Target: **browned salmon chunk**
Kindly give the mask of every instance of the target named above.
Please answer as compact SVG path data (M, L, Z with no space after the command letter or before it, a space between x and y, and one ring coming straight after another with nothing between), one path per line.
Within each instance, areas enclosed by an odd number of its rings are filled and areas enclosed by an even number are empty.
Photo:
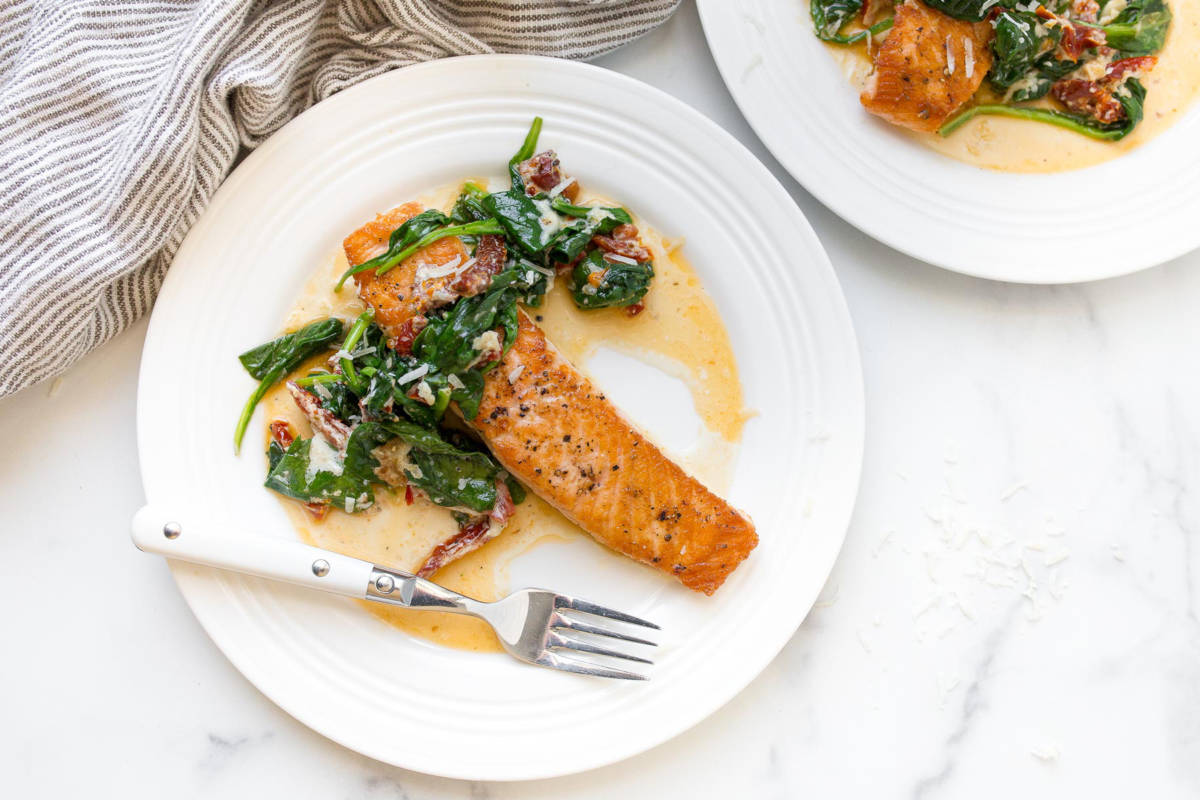
M972 23L954 19L930 8L918 0L908 0L896 6L893 26L876 52L874 62L875 69L860 99L866 110L890 122L916 131L935 132L958 108L971 99L980 86L992 64L991 39L994 31L988 22Z
M452 270L467 263L469 254L457 236L439 240L420 250L383 275L368 270L354 275L360 297L376 311L376 321L394 344L405 342L409 344L424 322L424 315L429 311L453 302L460 295L452 288L458 276ZM350 265L357 265L386 252L390 235L398 227L424 210L420 203L410 202L384 213L354 232L343 241L343 249Z

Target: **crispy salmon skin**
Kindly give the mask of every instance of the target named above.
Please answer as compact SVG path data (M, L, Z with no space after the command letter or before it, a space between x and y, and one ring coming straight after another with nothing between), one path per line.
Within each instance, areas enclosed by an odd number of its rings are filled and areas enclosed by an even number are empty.
M481 409L471 424L506 470L605 546L677 578L688 588L711 595L758 544L753 522L676 465L629 423L612 403L554 348L534 322L521 312L517 339L498 366L486 373ZM407 262L382 276L362 272L356 276L359 294L389 335L398 336L407 322L428 310L422 298L413 296L416 267ZM344 248L350 264L360 263L382 252L392 229L421 210L417 204L408 204L381 215L346 238ZM413 255L408 261L434 260L430 247ZM444 261L459 254L439 253L435 257Z
M972 23L955 19L930 8L919 0L907 0L895 7L894 24L875 54L874 71L859 99L868 111L892 123L920 132L936 131L959 108L973 97L992 65L992 51L989 45L994 30L988 22Z

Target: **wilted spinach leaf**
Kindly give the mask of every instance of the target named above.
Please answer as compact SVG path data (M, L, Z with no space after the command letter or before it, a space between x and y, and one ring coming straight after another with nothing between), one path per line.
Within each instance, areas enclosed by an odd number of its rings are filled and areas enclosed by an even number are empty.
M431 318L429 324L417 337L413 344L413 355L420 361L443 373L456 373L464 371L479 361L482 348L476 349L475 342L488 332L502 326L509 305L515 306L515 297L503 291L489 291L473 297L460 299L444 316Z
M1163 0L1130 0L1127 6L1108 24L1103 26L1107 45L1119 51L1123 56L1139 56L1155 54L1162 49L1172 20L1172 12Z
M517 182L508 191L490 194L483 202L484 209L499 222L510 241L516 243L525 254L535 258L543 255L558 234L561 224L560 217L545 198L529 197L521 183Z
M550 263L570 264L584 251L594 235L609 233L620 224L632 224L632 217L624 208L614 207L610 208L572 205L563 198L556 198L550 202L554 209L570 218L563 226L550 251Z
M235 451L239 449L247 426L256 406L269 389L289 372L297 368L303 361L325 348L342 335L344 323L334 317L309 323L296 331L254 348L240 355L239 359L249 374L260 382L245 404L235 428Z
M289 372L307 358L319 351L343 334L343 322L335 318L328 318L307 324L293 333L286 334L241 354L238 358L250 376L260 381L279 368Z
M1004 10L994 20L995 35L992 46L995 58L988 76L991 83L998 89L1006 89L1026 76L1034 67L1038 58L1053 47L1061 35L1060 31L1040 25L1038 17L1034 13Z
M382 422L364 422L354 428L343 455L332 456L327 450L314 463L313 448L330 448L319 438L297 440L285 451L274 442L268 456L272 465L265 484L268 488L305 502L327 503L347 511L363 510L374 502L374 488L384 483L375 470L380 466L373 450L397 437L410 446L402 468L406 479L413 487L424 491L434 504L486 513L492 509L497 499L496 479L512 480L487 453L456 446L431 429L401 420Z
M592 309L616 306L627 306L638 302L645 296L654 273L652 262L633 264L607 260L599 249L592 251L573 268L571 275L570 289L575 302L580 308Z
M934 9L957 19L974 22L984 21L992 7L996 4L987 0L920 0Z
M482 205L488 193L476 184L467 181L464 186L451 211L450 219L457 224L462 224L485 219L491 216Z
M862 0L810 0L810 13L816 34L821 40L832 43L845 45L854 44L865 39L870 35L876 35L889 29L894 22L891 17L879 21L867 28L846 36L842 31L859 13L862 7Z
M862 9L862 0L810 0L810 15L813 21L817 37L825 41L839 42L839 33Z
M374 485L380 482L373 473L362 469L362 464L355 465L348 458L344 461L320 436L307 439L296 439L284 452L278 444L273 443L268 454L271 465L265 484L267 488L305 502L327 503L348 512L364 509L374 502ZM351 435L352 444L363 426L359 426ZM314 447L322 451L322 457L314 460Z

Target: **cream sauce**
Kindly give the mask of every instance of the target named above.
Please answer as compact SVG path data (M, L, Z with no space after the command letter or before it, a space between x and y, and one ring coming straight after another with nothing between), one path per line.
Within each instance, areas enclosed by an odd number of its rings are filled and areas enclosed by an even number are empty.
M1039 122L990 116L976 117L947 138L928 133L904 132L937 152L963 162L985 168L1011 172L1044 173L1083 168L1116 158L1148 142L1174 124L1191 106L1200 90L1200 0L1168 0L1174 16L1167 40L1156 65L1142 80L1147 90L1144 118L1129 136L1115 142L1093 140L1077 133ZM850 47L829 45L830 50L853 85L860 91L873 68L864 43Z
M652 251L656 274L641 314L630 318L624 309L579 311L561 279L548 293L542 306L528 311L535 315L551 341L576 365L586 370L587 360L602 344L640 359L684 381L704 427L698 444L688 453L674 454L684 467L716 492L726 491L744 423L748 418L733 350L717 309L679 250L681 242L665 240L654 231L639 225L643 241ZM380 489L373 509L351 515L334 510L318 523L300 503L280 498L293 525L305 540L319 547L409 571L415 570L437 544L454 534L457 528L449 512L420 499L407 506L402 494ZM432 578L450 589L484 600L496 599L508 591L507 568L513 559L543 542L573 539L587 534L546 503L530 493L499 536L475 552L447 565ZM437 612L417 612L363 601L364 608L384 621L411 634L442 645L473 651L497 651L500 646L488 627L478 620ZM331 315L350 320L364 310L350 283L338 294L331 289L348 264L339 249L311 278L282 326L290 331L314 319ZM262 403L266 420L287 419L300 436L309 437L312 430L282 384L267 394ZM426 206L447 209L458 194L456 183L420 199ZM327 357L319 356L305 367L320 365ZM580 197L585 205L601 199Z

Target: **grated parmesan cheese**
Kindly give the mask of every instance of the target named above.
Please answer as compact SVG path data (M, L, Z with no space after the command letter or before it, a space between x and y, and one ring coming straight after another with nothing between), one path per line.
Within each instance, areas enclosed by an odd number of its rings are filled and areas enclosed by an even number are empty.
M447 383L454 389L465 389L465 385L456 374L451 373L447 379Z
M614 253L605 253L604 258L609 261L633 265L637 265L638 263L635 259Z
M554 198L560 195L563 191L571 186L577 180L573 177L568 177L559 182L556 186L551 189L549 193L549 198Z
M427 382L423 380L416 386L417 395L420 400L426 404L432 406L435 402L435 398L431 388Z
M1100 55L1084 62L1080 67L1070 74L1070 78L1080 79L1090 81L1096 81L1102 79L1106 75L1112 60L1111 55Z
M524 266L541 274L551 278L555 276L554 270L544 266L536 264L526 259L522 258L519 263Z
M501 345L498 333L493 330L488 330L476 337L472 342L472 349L483 354L487 354L497 352L501 349Z
M306 481L311 482L318 472L325 472L337 476L341 475L343 470L343 463L339 452L326 441L323 436L316 435L310 440L309 451L309 459L305 475Z
M463 261L462 256L456 256L453 260L440 266L435 266L424 262L420 263L416 271L415 276L417 282L423 283L435 279L447 276L455 272L459 268Z
M953 74L956 68L955 57L952 46L951 40L951 36L947 34L944 45L946 60L946 70L948 74Z
M971 39L967 37L963 37L965 69L965 73L968 78L972 78L974 73L975 61L973 47L973 43Z
M526 367L524 364L519 364L508 373L507 378L510 385L515 383Z
M423 364L403 374L397 379L397 383L402 385L423 377L428 373L430 368L428 364Z
M1108 25L1128 7L1128 0L1108 0L1098 20L1098 24L1102 25Z
M613 214L605 208L595 207L587 213L586 218L589 223L596 225L606 220L613 218Z

